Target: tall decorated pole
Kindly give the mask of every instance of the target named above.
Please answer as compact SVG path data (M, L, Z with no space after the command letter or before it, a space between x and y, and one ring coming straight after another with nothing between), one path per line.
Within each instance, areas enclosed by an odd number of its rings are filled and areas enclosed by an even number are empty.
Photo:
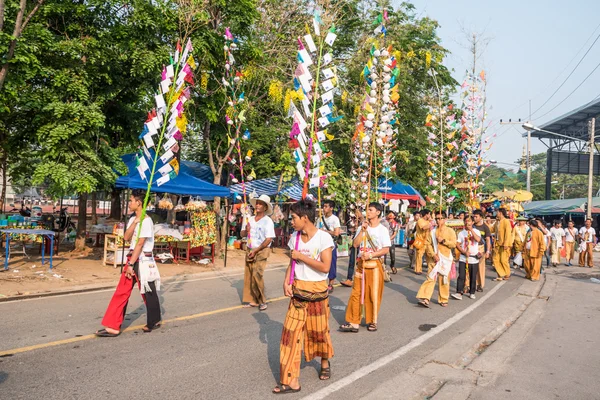
M163 67L160 83L154 97L156 107L150 111L139 138L141 142L139 151L136 157L136 166L141 178L148 183L143 205L141 220L145 218L147 208L153 185L159 187L175 178L179 172L178 154L180 150L180 144L187 129L188 122L185 113L185 104L191 97L189 86L194 84L194 77L193 70L197 67L192 55L193 49L192 43L190 39L182 49L179 40L174 51L171 55L169 64ZM141 224L137 234L139 239L141 231Z
M325 142L334 138L328 131L329 126L343 117L336 115L334 107L334 98L338 84L337 70L333 62L332 49L337 36L334 22L323 12L316 10L313 17L313 30L306 26L306 35L297 39L298 45L297 58L298 64L294 72L294 89L300 102L298 106L291 99L288 114L293 120L290 134L289 147L293 153L299 178L303 185L302 199L307 198L310 189L316 189L319 209L321 209L321 189L326 186L327 175L321 161L332 154L326 150ZM294 278L295 261L291 262L290 285ZM296 248L298 247L300 234L296 234Z
M246 224L248 223L249 213L249 209L247 201L247 191L246 182L252 181L256 176L252 168L249 172L247 163L251 162L252 156L252 149L245 149L244 142L250 141L251 135L250 131L245 127L246 118L245 100L245 93L243 89L244 77L241 69L237 64L233 53L238 49L238 39L234 37L229 28L226 28L224 35L225 42L224 47L224 75L222 79L222 83L226 93L227 109L225 119L227 129L228 143L234 146L236 155L232 155L228 160L235 169L230 175L231 181L235 184L241 181L242 191L242 196L236 195L242 202L242 207L241 211ZM248 245L252 239L248 235ZM251 232L248 226L247 232Z
M395 137L398 133L397 124L397 103L399 99L399 85L396 80L399 74L398 61L392 46L386 43L386 24L388 20L387 10L384 9L377 17L375 21L374 37L370 41L369 57L362 71L365 92L352 142L353 166L351 173L351 197L355 206L360 210L365 210L369 202L373 200L379 200L380 196L378 192L380 177L385 177L385 187L389 177L395 170L393 151L395 147Z
M467 72L465 79L461 87L462 116L461 121L461 139L462 143L460 152L466 171L465 182L468 193L468 205L471 209L479 207L478 194L482 183L480 178L486 167L485 155L492 145L488 139L483 139L487 128L486 124L487 114L485 106L486 100L486 94L485 89L486 83L484 70L477 74L473 65L473 70Z

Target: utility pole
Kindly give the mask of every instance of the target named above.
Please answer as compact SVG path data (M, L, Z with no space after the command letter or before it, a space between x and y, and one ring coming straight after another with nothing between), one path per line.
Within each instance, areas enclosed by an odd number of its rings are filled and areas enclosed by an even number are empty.
M530 192L531 184L531 153L530 155L531 147L531 132L529 129L527 132L527 145L526 168L526 189L529 193ZM529 122L531 122L531 100L529 100Z
M594 167L594 158L595 136L595 118L592 118L588 123L588 130L590 138L589 149L589 163L588 186L587 213L586 218L592 218L592 191Z

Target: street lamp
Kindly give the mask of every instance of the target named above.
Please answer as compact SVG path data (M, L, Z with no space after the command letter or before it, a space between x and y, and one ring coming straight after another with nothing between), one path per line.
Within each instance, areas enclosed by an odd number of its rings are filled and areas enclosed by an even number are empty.
M591 218L592 200L593 168L594 158L594 149L595 143L594 139L595 129L595 118L593 118L588 122L589 140L589 160L588 183L588 199L587 218ZM576 138L545 130L535 126L531 122L527 121L522 126L527 132L528 141L527 150L527 187L530 188L530 153L529 155L531 131L536 131L541 132L575 141L578 141L588 143L587 140Z

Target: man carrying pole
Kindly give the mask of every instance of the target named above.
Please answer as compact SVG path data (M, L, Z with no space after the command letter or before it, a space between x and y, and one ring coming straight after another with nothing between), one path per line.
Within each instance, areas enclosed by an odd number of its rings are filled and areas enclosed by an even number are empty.
M323 214L319 219L317 227L331 235L334 241L334 245L339 236L341 231L341 226L339 218L335 215L333 213L335 206L335 202L332 200L325 200L323 203ZM333 287L337 273L337 246L335 246L332 253L331 264L328 279L329 279L328 290L332 293Z

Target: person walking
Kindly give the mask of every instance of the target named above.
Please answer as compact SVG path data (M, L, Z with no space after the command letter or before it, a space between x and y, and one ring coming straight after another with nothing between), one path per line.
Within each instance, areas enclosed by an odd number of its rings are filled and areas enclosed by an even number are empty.
M406 225L405 230L405 234L407 246L407 252L409 259L411 269L415 270L416 251L413 247L414 239L415 239L416 227L417 223L421 216L420 211L415 211L413 217Z
M524 266L523 260L524 254L523 254L526 241L527 234L529 230L527 223L527 218L521 216L517 218L517 225L513 229L513 264L516 270Z
M469 296L472 300L476 298L475 293L476 289L477 277L479 269L479 260L485 256L480 251L481 234L479 230L473 227L473 218L467 215L464 219L464 224L465 228L458 234L457 247L460 253L459 260L459 272L457 282L456 293L452 294L452 297L457 300L462 300L462 294L465 287L466 276L468 267L469 283Z
M538 226L544 235L545 243L546 244L545 249L544 256L546 260L546 267L549 267L551 262L550 250L551 246L551 235L550 231L546 225L545 221L541 218L535 218L538 222ZM541 272L542 274L543 272L543 267L542 265Z
M396 238L398 234L399 229L399 225L396 219L397 217L395 211L389 211L387 215L388 231L389 229L390 241L391 245L389 254L390 260L390 269L393 274L397 274L397 269L395 266L395 244Z
M331 376L331 367L330 360L334 355L329 326L329 273L334 245L331 235L315 226L317 207L315 203L309 200L301 200L291 205L292 225L296 231L290 238L288 246L291 251L291 260L285 275L283 286L283 292L290 300L283 326L280 344L280 384L271 391L275 394L295 393L302 389L299 383L302 349L307 363L317 357L321 357L319 379L328 380ZM293 267L293 275L290 283Z
M489 226L484 221L484 213L480 210L476 210L473 212L474 226L475 229L479 230L481 239L479 246L479 252L485 255L479 259L479 267L477 277L477 292L483 292L485 286L486 272L486 259L490 258L492 246L491 239L491 232Z
M456 234L454 230L445 226L446 216L444 212L441 211L436 214L436 218L437 227L430 232L431 238L427 246L427 252L430 258L433 262L429 263L425 282L421 286L417 294L418 304L424 307L429 308L432 295L437 281L438 283L438 304L443 307L447 307L448 303L450 288L449 275L453 260L452 252L456 245Z
M584 268L587 263L587 267L592 268L593 266L593 249L596 243L596 232L592 225L592 220L588 218L585 222L585 225L580 229L579 233L580 243L579 266Z
M340 284L345 287L351 287L356 263L356 248L350 243L349 254L349 260L347 272L347 278L345 281L341 281ZM348 212L348 219L346 225L349 238L354 238L356 233L357 225L356 227L357 221L356 216L351 214L351 212Z
M364 304L367 330L373 332L378 330L378 318L384 286L383 267L383 258L389 251L391 244L388 230L379 222L383 211L382 205L376 202L371 202L368 207L366 214L367 220L363 222L356 235L353 243L359 250L358 254L359 260L356 267L356 271L351 293L346 310L346 323L340 326L340 332L358 332L360 323L362 319L361 308Z
M565 247L565 237L566 235L564 229L562 229L562 225L560 220L554 220L554 226L550 229L551 239L551 259L553 267L557 267L560 262L561 258L560 253L561 249Z
M273 213L273 208L269 196L265 195L249 200L255 211L255 215L245 220L242 226L241 237L247 237L247 251L245 263L243 297L242 302L245 303L245 307L259 307L260 312L267 309L266 298L264 290L264 271L266 267L268 258L271 253L270 245L275 237L274 224L272 220L269 216Z
M160 275L153 256L154 238L154 226L151 218L146 214L140 225L143 209L145 191L136 189L131 192L128 208L136 214L129 219L123 240L130 242L129 253L118 284L109 304L102 321L104 328L94 333L100 337L115 337L119 335L122 323L125 316L128 302L136 282L146 306L147 324L141 329L147 333L161 326L161 312L158 294L160 287Z
M414 270L417 275L421 275L422 273L423 258L425 255L428 243L431 244L431 211L427 209L421 209L421 218L417 220L416 227L415 239L413 243L413 247L416 252L415 266Z
M530 229L527 235L525 247L525 255L524 262L526 275L526 279L529 279L533 281L538 281L540 276L542 261L546 248L546 239L538 221L532 219L529 221Z
M318 221L317 227L331 235L334 241L334 247L331 262L331 267L329 270L329 283L328 288L331 293L334 289L334 285L337 274L337 241L340 236L341 226L339 218L333 214L335 207L335 202L332 200L325 200L323 203L323 213Z
M513 244L512 241L512 228L509 220L507 217L506 209L500 207L497 214L497 224L496 241L494 253L494 266L498 275L495 281L509 280L511 274L509 262L510 252Z
M566 259L566 266L572 266L571 260L573 260L575 251L576 244L578 237L578 232L574 225L574 221L568 221L567 226L565 230L565 237Z

